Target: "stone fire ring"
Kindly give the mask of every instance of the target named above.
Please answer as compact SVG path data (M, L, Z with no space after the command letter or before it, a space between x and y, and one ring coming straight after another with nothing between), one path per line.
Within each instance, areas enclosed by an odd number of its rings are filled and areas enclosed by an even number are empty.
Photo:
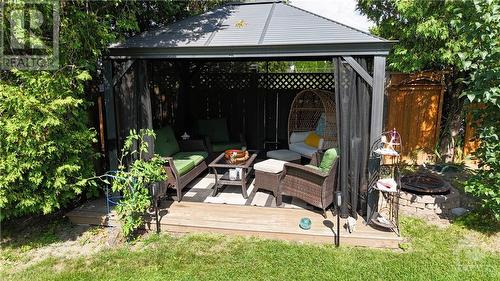
M458 190L451 186L448 182L444 181L449 188L449 194L435 194L419 195L405 191L401 191L399 200L400 210L404 213L409 215L430 214L434 213L435 214L451 213L451 210L455 208L460 207L460 195Z

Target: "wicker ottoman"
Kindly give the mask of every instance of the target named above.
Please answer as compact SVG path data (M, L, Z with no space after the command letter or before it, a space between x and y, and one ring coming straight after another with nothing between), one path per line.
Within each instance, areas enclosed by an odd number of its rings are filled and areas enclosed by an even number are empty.
M284 164L288 162L279 160L272 159L268 159L261 162L254 164L255 176L255 181L254 185L256 190L261 189L267 190L272 192L276 199L278 195L279 182L281 173L282 173Z
M278 150L268 151L267 154L266 154L268 158L279 160L296 163L300 164L301 159L301 155L298 153L285 149L282 149Z

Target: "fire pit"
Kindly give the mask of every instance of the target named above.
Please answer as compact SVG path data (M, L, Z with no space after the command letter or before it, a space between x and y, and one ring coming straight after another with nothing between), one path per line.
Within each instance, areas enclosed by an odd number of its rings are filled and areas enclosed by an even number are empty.
M420 194L448 194L450 190L450 186L440 178L436 176L428 174L414 174L401 177L401 185L402 189L411 193Z
M459 192L448 183L437 176L427 173L415 173L417 174L408 175L401 177L401 186L402 190L400 194L400 198L399 203L401 212L411 215L445 214L450 213L452 209L460 206L460 197Z

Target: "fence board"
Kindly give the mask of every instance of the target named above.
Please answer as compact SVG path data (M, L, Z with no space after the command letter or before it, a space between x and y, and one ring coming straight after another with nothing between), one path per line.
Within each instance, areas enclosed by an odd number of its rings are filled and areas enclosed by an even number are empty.
M476 137L475 127L481 120L474 120L472 112L475 110L482 109L486 106L483 104L473 103L475 104L470 104L464 108L467 113L465 119L464 145L464 155L470 155L480 146L480 141Z
M412 74L391 74L388 87L386 125L387 130L394 128L399 131L403 140L403 146L402 151L404 156L410 156L419 151L429 154L432 153L439 138L440 130L440 124L443 96L445 87L442 73L430 72L424 72Z

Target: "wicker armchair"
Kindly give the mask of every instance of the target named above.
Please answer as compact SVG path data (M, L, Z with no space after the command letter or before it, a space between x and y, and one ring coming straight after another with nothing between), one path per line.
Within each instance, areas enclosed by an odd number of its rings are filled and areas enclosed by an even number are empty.
M305 166L293 163L286 163L284 166L284 170L281 176L277 201L278 206L282 204L282 195L287 195L301 199L306 202L323 210L323 215L326 219L326 210L332 203L334 199L334 192L336 188L336 175L338 160L338 156L328 172L324 172L317 168L323 156L323 152L317 152L312 158L311 163Z

